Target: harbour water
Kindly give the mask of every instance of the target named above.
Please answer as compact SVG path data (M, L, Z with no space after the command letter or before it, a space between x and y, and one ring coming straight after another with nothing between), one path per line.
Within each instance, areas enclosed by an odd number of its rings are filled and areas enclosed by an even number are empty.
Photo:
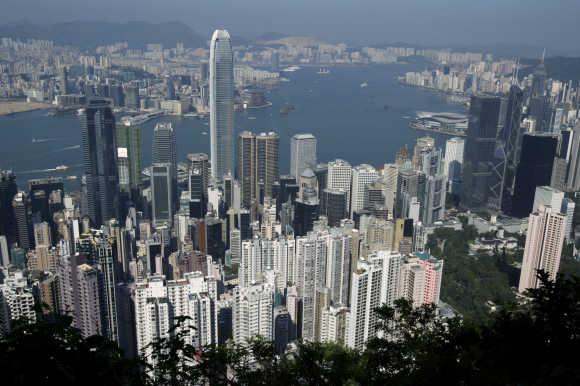
M306 67L291 73L283 73L291 82L282 82L279 87L265 95L273 106L235 113L235 130L276 131L280 136L280 171L285 174L289 168L290 138L294 133L311 132L318 137L318 160L325 162L335 158L342 158L354 164L367 163L379 166L394 159L395 152L406 143L411 148L416 138L427 133L408 128L409 122L418 111L449 112L464 112L461 106L447 104L444 97L427 91L398 85L397 77L408 71L422 70L425 66L418 64L393 64L378 66L332 66L330 74L320 75L317 67ZM45 111L33 111L0 118L0 169L13 169L19 185L23 189L28 179L52 175L69 176L81 174L80 123L74 113L49 117ZM150 164L153 129L156 122L171 121L176 131L178 160L184 160L188 152L209 152L209 121L204 119L165 116L142 124L143 164ZM282 117L279 110L287 104L294 105L296 109ZM446 137L435 134L438 144L442 146ZM54 171L59 164L68 166L67 170ZM72 188L78 187L78 180L67 183ZM359 87L365 81L368 87Z

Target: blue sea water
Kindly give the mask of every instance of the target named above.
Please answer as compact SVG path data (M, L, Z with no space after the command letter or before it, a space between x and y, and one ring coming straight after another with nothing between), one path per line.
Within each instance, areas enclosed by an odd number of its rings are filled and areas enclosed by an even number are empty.
M267 108L236 113L234 130L275 131L280 134L280 173L287 173L289 168L290 139L293 134L301 132L312 132L318 139L318 157L321 162L342 158L354 164L367 163L378 166L393 160L397 150L406 143L411 148L416 138L428 134L408 128L409 121L417 111L447 111L460 112L464 110L459 106L447 104L444 98L437 94L398 84L397 77L408 71L424 69L421 64L393 64L370 66L333 66L329 75L317 75L318 68L306 67L292 73L282 73L291 81L281 83L279 87L266 95L273 105ZM15 172L19 186L24 188L28 179L51 175L81 175L80 123L74 113L52 117L46 116L46 111L33 111L0 118L0 169L11 169ZM209 121L193 118L163 117L156 121L150 121L142 125L143 165L150 164L153 129L157 121L171 121L176 131L178 159L182 161L189 152L209 152ZM285 116L281 116L279 111L286 103L294 105L296 109ZM70 168L64 172L42 171L59 165L66 165ZM444 146L445 137L436 136L438 146ZM73 189L78 185L78 181L67 185ZM360 87L363 82L369 83L367 87Z

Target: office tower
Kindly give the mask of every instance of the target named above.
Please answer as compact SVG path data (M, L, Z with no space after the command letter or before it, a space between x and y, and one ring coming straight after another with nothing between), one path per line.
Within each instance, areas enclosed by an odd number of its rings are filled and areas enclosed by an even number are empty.
M327 188L332 189L339 189L345 192L346 205L347 213L349 213L350 209L351 186L352 170L351 165L347 162L341 159L337 159L328 163L328 167Z
M255 204L262 203L265 197L272 197L274 183L278 180L279 138L277 134L272 132L268 133L261 133L257 135L248 131L245 131L239 134L238 141L238 177L240 182L242 197L242 203L244 207L250 208Z
M322 199L322 192L327 186L328 166L324 163L320 163L315 166L314 172L318 181L318 188L319 199Z
M178 196L177 187L177 165L176 142L176 138L174 130L170 122L162 122L155 125L152 149L152 163L166 163L171 165L171 196L173 205L172 210L173 212L177 207Z
M116 127L117 141L117 147L119 163L119 177L121 190L130 193L130 198L135 202L141 197L141 176L142 164L141 141L141 130L140 126L120 125ZM123 176L120 170L123 169Z
M165 77L164 84L165 82L165 89L166 93L165 96L167 100L177 100L176 92L175 91L175 87L172 79L168 76L169 77Z
M352 278L350 298L350 310L348 328L346 335L346 345L354 349L363 349L366 342L377 335L378 314L377 309L384 304L391 306L398 296L399 274L402 259L401 255L387 251L379 251L378 253L369 255L366 260L359 260L356 271L352 272Z
M568 242L574 241L573 228L574 216L576 204L574 200L569 198L565 198L562 200L561 213L566 216L566 224L565 237ZM1 239L0 242L1 244Z
M532 212L537 212L540 206L549 206L556 210L562 207L564 198L564 192L560 191L549 186L537 186L535 189Z
M516 172L520 157L524 129L521 123L521 115L524 95L522 90L517 85L512 85L507 99L505 124L498 139L500 140L499 156L504 158L504 184L502 196L502 210L506 213L511 213L512 200L514 193Z
M209 71L209 63L204 61L200 63L200 81L202 84L208 81Z
M205 233L206 237L207 254L211 256L214 261L223 263L224 255L226 247L223 237L223 231L226 224L220 219L215 217L211 217L207 216L205 220L205 225L206 229Z
M117 152L115 128L115 120L109 100L101 98L89 98L86 105L80 113L82 136L83 164L87 187L86 194L88 215L93 226L98 227L108 220L117 217L119 212L118 202L119 190L119 182L117 160Z
M209 158L207 154L203 153L191 153L187 155L187 159L189 167L189 172L197 170L200 175L201 175L203 184L202 188L203 190L203 194L207 196L207 191L209 184L211 170L209 162ZM228 196L226 193L226 200ZM231 176L230 179L231 182Z
M345 190L328 188L323 190L321 205L322 208L320 213L327 217L329 226L339 226L341 220L347 217L346 194Z
M151 182L152 220L155 227L166 225L171 226L173 218L173 207L174 209L172 190L172 167L170 163L154 163L151 167L151 172L150 174Z
M418 307L424 304L433 304L437 305L439 301L443 268L443 260L435 258L427 252L416 252L413 256L406 261L401 267L400 286L398 296L405 298L411 301L414 307Z
M423 171L423 154L429 153L433 150L435 145L435 140L431 137L427 136L425 137L421 137L416 139L416 144L413 150L412 164L414 169Z
M463 139L458 137L454 137L446 141L445 154L443 173L447 178L448 184L448 193L457 194L460 192L461 178L461 173L464 156L464 145L465 143Z
M256 190L261 203L265 197L272 197L272 192L273 184L278 181L279 175L279 137L277 133L273 132L269 132L267 133L261 133L256 136L256 177L258 185L261 189Z
M28 285L27 278L21 270L13 271L9 271L3 268L0 272L3 277L3 282L0 286L0 337L3 337L10 332L14 321L21 319L26 320L31 323L36 323L36 317L34 297Z
M2 170L0 173L0 235L5 235L10 245L17 241L16 219L15 218L12 203L15 195L17 194L18 190L16 182L16 178L12 171L6 170Z
M556 136L551 134L537 133L532 134L527 134L523 136L521 155L516 174L516 179L513 199L512 200L512 215L519 217L526 217L533 209L534 194L537 186L545 186L550 184L554 158L557 150L558 140Z
M351 199L350 210L350 217L353 218L353 213L361 211L364 208L368 201L368 185L378 180L379 176L375 168L367 164L361 164L352 169Z
M70 88L68 82L68 71L67 69L64 65L61 69L60 73L59 82L58 87L59 85L59 93L62 95L70 94Z
M268 341L272 340L273 336L273 325L274 289L271 284L257 284L247 287L236 287L234 290L234 300L232 309L233 319L233 338L236 343L241 344L247 344L249 339L260 336Z
M304 237L298 237L296 240L296 270L298 295L302 300L302 313L300 323L300 336L305 341L315 341L315 335L316 295L318 289L325 286L326 276L327 242L323 237L317 237L316 233L313 232Z
M131 84L124 84L124 103L125 107L127 107L131 109L138 110L141 104L139 92L139 86L133 83Z
M14 216L16 223L18 245L26 251L30 249L34 248L34 240L31 215L31 211L27 196L25 192L18 192L14 197L12 204Z
M210 44L210 67L209 71L210 77L209 83L210 101L210 132L212 177L220 181L225 174L233 174L234 170L233 147L233 126L234 112L233 99L234 95L233 52L229 33L225 30L215 30L212 36Z
M573 130L570 153L570 158L568 171L567 176L567 191L580 191L580 123L577 123Z
M425 194L426 176L422 172L407 168L400 169L396 180L397 184L396 190L395 213L395 217L400 218L404 218L409 216L410 205L414 197L418 200L424 199ZM424 208L424 203L421 203L421 207Z
M7 268L9 266L10 262L10 258L7 239L5 235L0 235L0 266L3 267Z
M296 178L298 178L304 169L309 168L314 169L317 162L317 141L314 135L310 134L295 134L291 139L291 149L290 170L290 174Z
M497 171L493 168L495 160L496 139L499 127L503 125L502 110L502 99L498 97L475 96L471 98L467 136L465 144L462 185L462 202L465 207L471 208L484 207L491 203L494 205L498 197L497 191L491 190L497 186L498 178Z
M560 208L555 208L540 206L538 210L530 214L528 222L528 227L519 284L519 292L522 293L529 288L537 288L540 284L537 275L537 270L544 270L552 281L556 279L556 275L559 269L562 248L565 236L566 226L566 220L565 215L559 213Z
M238 158L237 167L237 172L241 193L241 203L244 208L250 209L257 196L256 165L256 146L255 135L248 131L242 131L238 137L238 149L237 154Z
M426 225L430 225L437 221L443 220L445 213L446 191L446 177L442 174L438 174L436 175L427 175L425 182L425 192L423 200L423 214L420 218ZM409 217L414 214L409 209ZM409 208L413 205L413 198L412 201Z
M304 236L313 229L314 222L318 220L320 213L320 204L315 190L311 189L306 189L304 197L296 199L294 203L294 219L292 223L295 236Z

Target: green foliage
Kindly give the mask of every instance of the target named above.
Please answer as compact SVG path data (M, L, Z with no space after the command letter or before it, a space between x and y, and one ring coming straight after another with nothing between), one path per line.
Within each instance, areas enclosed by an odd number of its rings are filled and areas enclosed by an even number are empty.
M427 245L433 255L444 259L444 280L442 281L441 298L461 313L464 317L477 319L488 318L491 305L502 306L510 305L515 300L511 286L516 286L519 275L519 270L513 266L514 260L512 256L499 251L492 256L484 255L469 255L469 245L477 236L477 230L472 226L467 225L460 231L447 228L438 228L429 238Z
M16 321L10 334L0 341L0 364L2 383L6 385L40 385L51 384L68 385L91 384L124 385L141 385L145 383L141 375L140 362L124 359L116 345L100 336L82 337L78 330L70 327L71 317L61 317L47 322L43 321L32 324Z
M48 384L157 385L393 385L401 386L421 385L580 385L580 368L575 355L580 349L580 279L559 276L556 282L551 282L543 271L539 275L542 285L539 289L530 290L526 301L512 308L502 308L487 321L438 318L433 304L415 308L406 300L398 300L393 308L385 306L378 309L378 336L368 341L365 351L354 351L337 344L299 343L284 356L276 356L271 343L258 338L241 345L230 343L226 345L195 350L188 342L187 319L180 319L170 337L157 342L150 347L153 353L151 358L158 363L155 367L144 366L144 362L121 359L118 348L99 337L84 338L62 321L17 326L12 333L0 341L0 364L4 383L12 385Z

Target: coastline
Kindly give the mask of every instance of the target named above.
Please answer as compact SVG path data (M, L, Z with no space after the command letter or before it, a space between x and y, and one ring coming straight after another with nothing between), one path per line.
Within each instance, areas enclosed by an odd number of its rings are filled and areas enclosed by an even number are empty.
M0 117L5 116L9 116L18 113L27 112L36 110L47 109L52 107L52 105L44 103L35 102L13 101L4 101L0 103Z

